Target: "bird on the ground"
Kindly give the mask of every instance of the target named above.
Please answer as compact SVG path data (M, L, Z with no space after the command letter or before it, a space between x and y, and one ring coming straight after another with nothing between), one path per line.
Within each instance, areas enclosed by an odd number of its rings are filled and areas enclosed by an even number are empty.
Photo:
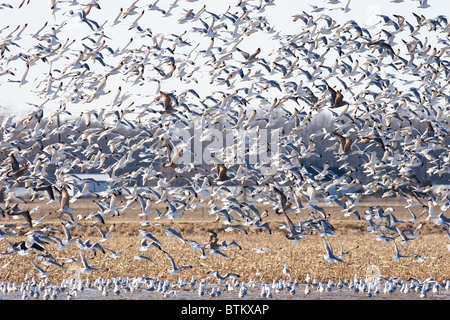
M284 274L288 276L292 275L291 274L291 271L290 270L287 266L287 264L284 264L283 270L283 274Z

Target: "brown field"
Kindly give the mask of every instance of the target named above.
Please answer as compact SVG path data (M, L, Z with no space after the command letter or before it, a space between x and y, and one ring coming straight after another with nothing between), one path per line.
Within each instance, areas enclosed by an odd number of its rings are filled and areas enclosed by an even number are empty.
M409 251L425 256L438 258L426 260L420 263L413 258L404 258L397 262L392 259L394 252L394 244L384 245L366 230L367 224L352 217L343 217L339 208L329 207L330 220L336 229L336 237L328 237L335 253L339 253L340 240L345 250L359 246L346 256L346 264L338 263L330 264L323 259L325 251L320 237L316 234L305 237L300 243L293 244L284 237L284 230L279 229L277 222L278 217L271 210L269 219L273 233L268 235L265 230L247 227L248 235L238 231L225 232L225 225L219 222L204 209L186 213L177 220L154 220L155 215L149 216L147 221L158 224L146 227L139 224L146 220L131 210L120 217L107 217L102 229L106 231L113 222L116 228L109 240L100 244L115 251L125 249L116 260L110 257L108 253L94 255L90 252L83 252L90 265L103 270L81 275L82 279L125 277L145 276L172 280L176 280L180 277L187 280L193 276L200 279L208 277L207 272L211 270L218 270L222 274L234 272L240 275L240 279L244 281L251 279L270 281L274 279L289 279L282 271L285 263L291 271L291 278L303 281L307 274L320 281L344 279L351 279L356 275L364 277L369 266L374 265L378 266L383 277L415 278L423 280L431 275L439 281L450 279L450 252L447 247L448 239L442 226L435 225L432 221L425 221L420 231L420 236L406 247L399 245L400 252L409 256ZM230 258L209 255L206 259L199 259L200 253L183 244L177 238L166 236L164 229L169 226L181 232L185 239L192 239L202 243L208 241L209 235L208 230L212 229L218 233L219 241L237 241L243 250L233 247L225 252ZM31 266L30 260L40 265L35 252L27 255L5 254L0 257L0 281L21 283L26 275L37 278L36 270ZM189 270L181 270L177 276L168 274L169 262L161 250L152 248L144 252L139 251L140 240L138 228L151 232L164 245L164 250L170 253L178 264L186 264L194 266ZM91 239L91 244L101 239L97 230L91 226L92 220L84 220L85 229L79 226L70 229L74 236L80 236L82 240ZM48 244L47 249L55 258L72 257L78 259L79 250L74 243L61 251L56 249L57 244ZM92 200L76 201L74 214L84 216L97 209ZM56 283L64 278L70 277L72 271L65 270L52 266L42 268L52 270L48 280ZM393 202L388 205L393 207L398 218L406 220L410 218L402 202ZM44 223L33 228L38 229L46 225L51 225L62 231L60 223L53 213L46 217ZM12 242L26 239L25 233L31 230L28 226L18 231L17 237L7 237ZM51 205L40 204L40 213L33 216L35 220L52 210ZM134 256L141 254L149 256L156 264L143 260L134 260ZM2 218L0 223L22 224L24 221ZM65 267L80 266L80 263L60 261ZM250 248L275 248L258 254ZM4 252L8 245L4 238L0 243L0 251ZM417 227L418 223L408 223L401 226ZM358 208L360 214L364 216L365 207ZM300 214L300 219L306 219L308 212ZM373 205L378 202L374 201L366 205ZM420 213L420 209L414 209L416 213ZM55 234L61 238L63 234Z

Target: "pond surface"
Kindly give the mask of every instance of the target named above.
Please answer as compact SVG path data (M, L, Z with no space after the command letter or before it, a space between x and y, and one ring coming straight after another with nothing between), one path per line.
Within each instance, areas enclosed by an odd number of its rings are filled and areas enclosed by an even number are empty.
M337 284L332 281L325 283L318 282L309 284L280 280L269 283L254 281L246 282L234 282L230 281L220 284L212 282L198 281L192 283L181 279L177 282L172 282L141 277L131 279L125 278L108 280L98 279L93 282L85 282L71 279L58 284L51 284L42 279L39 283L33 279L19 284L2 283L0 292L1 300L163 300L232 300L236 301L247 300L416 300L450 300L450 285L449 281L438 282L434 281L428 283L415 280L405 281L397 279L393 281L389 280L356 281L354 285L352 281ZM309 287L308 294L304 291Z

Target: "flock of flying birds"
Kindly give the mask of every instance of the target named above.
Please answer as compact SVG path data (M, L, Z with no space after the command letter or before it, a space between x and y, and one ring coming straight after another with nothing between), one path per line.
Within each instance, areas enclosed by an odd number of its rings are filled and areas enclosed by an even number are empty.
M269 235L272 231L267 219L275 213L259 210L260 205L270 206L282 218L287 240L296 243L316 233L323 240L325 261L346 263L345 251L335 253L328 239L338 234L320 201L342 208L345 216L367 222L367 230L378 240L393 247L395 260L410 256L420 261L430 258L405 249L419 237L421 224L415 229L405 227L407 222L432 221L450 236L450 218L444 215L450 205L449 190L435 188L418 177L417 170L425 170L429 181L445 181L449 173L449 73L450 23L444 15L432 18L416 14L409 20L398 14L381 16L381 23L369 28L352 21L340 24L327 15L333 12L313 5L292 16L299 29L296 34L283 34L270 24L269 10L275 1L238 1L223 12L211 12L206 4L194 10L191 1L163 4L138 0L120 10L113 21L100 17L105 3L94 0L84 4L80 1L52 1L51 9L57 23L47 22L38 30L28 30L26 24L15 28L5 27L0 31L1 81L31 88L44 103L33 105L33 110L24 118L8 117L1 124L1 149L5 157L1 167L1 182L8 196L1 212L4 217L24 219L25 225L16 226L5 223L0 226L1 239L10 245L2 255L46 252L42 265L32 264L43 278L49 274L42 266L54 265L63 268L45 247L56 242L59 250L78 245L80 255L71 260L80 264L83 272L98 270L86 262L85 251L118 254L103 246L114 233L114 226L106 233L104 221L112 215L126 215L127 210L140 205L141 215L163 219L176 219L206 205L228 231L247 233L249 228L263 228ZM235 136L233 142L215 149L212 165L197 164L191 143L212 141L214 132L256 134L266 129L279 137L275 144L251 144L242 136ZM357 212L362 197L375 194L405 199L411 218L404 221L397 218L392 210L370 205L365 212ZM57 207L62 230L40 227L47 215L37 220L34 199L49 199ZM207 243L188 242L177 230L167 228L166 235L177 237L203 254L221 254L233 244L219 243L214 232ZM89 218L102 235L102 240L94 244L71 235L71 228L85 223ZM77 177L80 172L107 173L110 185L107 191L95 193L87 188L91 182ZM151 24L155 16L185 25L185 33L152 33ZM319 130L306 139L301 138L302 131L321 113L332 116L332 127ZM86 217L79 217L71 204L90 195L99 209ZM320 168L307 161L322 158L315 145L329 143L326 152L339 165L339 174L326 161ZM77 40L63 37L69 20L81 23L87 35ZM152 233L140 228L141 248L164 248ZM138 94L147 102L140 104L132 88L143 88L150 83L158 85L155 93ZM129 35L118 48L114 46L115 29L125 25ZM201 134L185 141L176 135L178 129L200 130ZM34 192L31 200L14 196L14 189L24 186ZM269 53L263 43L251 43L250 39L260 35L267 37L275 48ZM167 271L173 274L193 266L178 266L169 253L164 251L172 268ZM20 228L26 228L27 240L16 243L12 240ZM59 111L47 113L45 103L59 103ZM28 78L31 71L40 68L47 70L34 79ZM361 183L354 175L362 170L370 182ZM31 2L24 0L18 8L2 5L3 12L27 6ZM75 114L76 106L92 105L93 109ZM165 213L151 207L154 202L166 204ZM205 83L212 89L205 94L200 90ZM238 152L243 144L245 153L240 159ZM107 141L107 149L99 147L102 141ZM138 170L128 170L138 162ZM141 254L136 259L151 259ZM127 200L118 202L119 194ZM65 234L61 239L55 231Z

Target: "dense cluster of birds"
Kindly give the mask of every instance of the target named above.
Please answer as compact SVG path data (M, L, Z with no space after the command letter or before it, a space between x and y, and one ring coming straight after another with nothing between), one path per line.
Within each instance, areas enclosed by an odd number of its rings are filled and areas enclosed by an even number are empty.
M320 281L313 279L308 273L303 282L297 279L280 279L269 282L251 279L246 282L238 280L238 275L232 274L229 279L222 282L218 276L216 282L192 277L189 281L181 277L174 281L166 280L144 276L138 277L122 277L107 279L100 277L90 281L88 277L85 281L76 278L64 279L58 284L53 284L46 278L38 281L34 278L26 277L20 284L0 282L0 299L45 300L53 300L94 299L100 295L104 298L134 299L136 297L143 299L161 298L174 299L186 297L190 297L194 294L201 298L221 298L230 299L254 297L266 299L284 299L288 297L300 299L319 297L331 297L336 294L351 299L363 299L375 297L382 299L393 297L412 297L442 299L450 289L450 281L446 280L439 282L432 277L422 280L411 278L407 280L395 277L387 278L381 276L360 278L356 274L353 279Z
M1 224L1 239L11 244L4 254L26 254L37 250L46 251L48 243L58 243L60 251L69 246L79 246L80 255L71 259L81 265L83 273L95 270L84 258L85 251L107 253L105 246L72 236L70 229L91 220L106 242L114 233L114 228L104 231L104 220L113 215L123 215L136 206L142 209L140 215L164 219L176 219L204 205L229 231L246 232L248 228L262 228L270 234L268 218L273 212L259 210L259 205L271 206L277 216L283 217L287 240L296 243L312 234L320 234L326 261L345 263L346 255L334 252L328 239L337 233L325 208L319 201L342 208L345 216L367 222L367 230L378 240L393 246L396 260L411 256L420 261L429 258L403 249L418 237L421 228L405 228L406 222L431 220L450 236L450 218L444 215L450 204L449 190L434 188L432 181L446 181L450 169L449 126L449 40L450 24L444 15L429 19L417 13L411 21L399 14L382 15L380 23L369 28L354 21L339 23L330 16L333 11L313 6L293 15L298 33L284 34L271 25L269 11L274 1L237 1L223 12L211 12L207 5L195 7L193 1L166 4L138 0L120 9L114 20L107 20L100 14L109 3L94 0L84 4L80 1L52 1L51 9L56 22L47 21L39 30L29 31L26 23L12 30L8 26L0 30L1 82L30 88L43 103L31 103L32 110L25 118L7 117L1 124L1 150L5 156L1 169L1 182L8 196L1 212L4 217L24 218L26 225ZM362 196L376 195L405 198L412 219L402 222L389 207L371 206L364 212L357 212ZM57 209L64 237L57 237L50 227L40 228L46 217L35 219L34 199L49 199ZM142 227L139 231L142 248L156 247L164 252L171 265L171 274L194 266L179 266L152 233ZM87 187L93 182L76 175L88 172L108 174L109 189L95 193ZM184 26L184 33L152 33L152 20L156 17ZM300 132L323 113L333 118L331 128L322 128L303 140ZM92 196L99 210L80 219L72 204L85 196ZM187 242L204 255L221 253L226 244L218 243L213 234L206 244ZM325 152L340 166L335 171L327 160L320 167L307 160L324 158L317 150L317 144L329 144ZM63 38L73 21L80 24L79 39ZM24 201L13 193L21 185L33 191L32 199ZM65 267L46 257L35 268L44 277L48 274L42 264ZM28 228L26 241L14 244L12 240L18 228ZM117 48L116 30L124 25L129 35ZM3 5L1 10L21 10L30 3L24 0L17 8ZM370 181L364 184L355 177L361 170ZM152 209L153 203L166 204L166 212ZM165 233L188 242L173 228ZM58 111L47 112L46 104L59 104ZM45 70L32 80L29 75L35 70ZM209 149L195 149L195 145L209 143ZM77 106L93 108L75 114ZM426 170L427 179L418 176L418 170ZM221 139L229 135L234 137L224 145ZM155 91L145 89L149 84L157 85ZM107 149L99 147L106 140ZM143 255L135 259L151 259ZM122 195L127 201L117 201Z

